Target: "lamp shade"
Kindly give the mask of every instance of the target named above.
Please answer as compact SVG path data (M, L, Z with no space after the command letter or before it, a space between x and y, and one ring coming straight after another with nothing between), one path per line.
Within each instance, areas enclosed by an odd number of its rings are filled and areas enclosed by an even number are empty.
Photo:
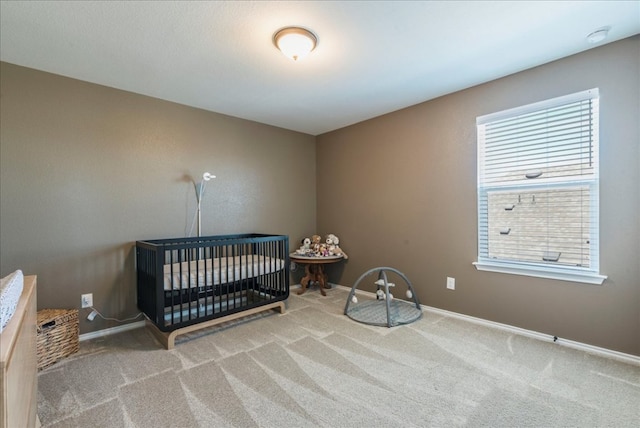
M274 36L274 43L281 51L284 55L296 61L303 58L311 52L317 46L317 37L312 33L304 28L296 27L288 27L278 31Z

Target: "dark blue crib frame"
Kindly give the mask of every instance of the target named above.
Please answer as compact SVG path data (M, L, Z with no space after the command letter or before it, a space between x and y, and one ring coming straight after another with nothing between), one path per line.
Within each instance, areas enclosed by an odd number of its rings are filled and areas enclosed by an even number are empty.
M166 349L173 349L178 335L190 332L260 312L275 309L281 313L285 312L285 302L289 296L289 248L288 237L284 235L249 234L214 236L136 241L137 297L138 307L145 315L152 331ZM219 284L198 282L198 275L207 274L207 259L210 264L214 262L225 265L227 281ZM171 290L165 290L165 265L175 266L169 268L171 273L191 279L185 284L172 284L175 279L171 274ZM244 278L233 273L247 269L258 273ZM277 269L267 266L266 258L278 261ZM253 266L241 266L245 262Z

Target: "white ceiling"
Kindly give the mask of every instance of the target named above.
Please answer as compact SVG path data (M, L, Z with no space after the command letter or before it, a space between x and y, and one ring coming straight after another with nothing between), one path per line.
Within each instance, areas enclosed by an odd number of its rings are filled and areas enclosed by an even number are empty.
M118 1L1 1L0 6L0 56L3 61L313 135L317 135L602 45L640 33L640 1L223 1ZM319 46L305 59L295 63L282 55L272 44L273 32L289 24L313 29L319 39ZM611 26L608 39L595 45L587 43L586 36L595 29Z

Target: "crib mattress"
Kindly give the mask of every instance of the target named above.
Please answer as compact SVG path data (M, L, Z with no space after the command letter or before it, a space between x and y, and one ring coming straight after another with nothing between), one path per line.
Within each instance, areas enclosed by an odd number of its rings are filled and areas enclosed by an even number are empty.
M201 260L187 262L168 264L164 266L164 289L168 291L216 285L242 280L279 271L284 268L285 263L284 259L273 258L266 256L249 254L249 255Z

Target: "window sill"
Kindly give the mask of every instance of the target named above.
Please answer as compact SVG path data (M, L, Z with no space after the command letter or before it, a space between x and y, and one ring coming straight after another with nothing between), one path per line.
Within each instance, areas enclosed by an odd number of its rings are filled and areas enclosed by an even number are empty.
M572 271L568 269L565 270L549 268L543 268L536 266L517 265L505 263L488 261L483 261L479 262L472 262L477 270L518 275L551 279L601 285L607 277L599 274L581 271Z

